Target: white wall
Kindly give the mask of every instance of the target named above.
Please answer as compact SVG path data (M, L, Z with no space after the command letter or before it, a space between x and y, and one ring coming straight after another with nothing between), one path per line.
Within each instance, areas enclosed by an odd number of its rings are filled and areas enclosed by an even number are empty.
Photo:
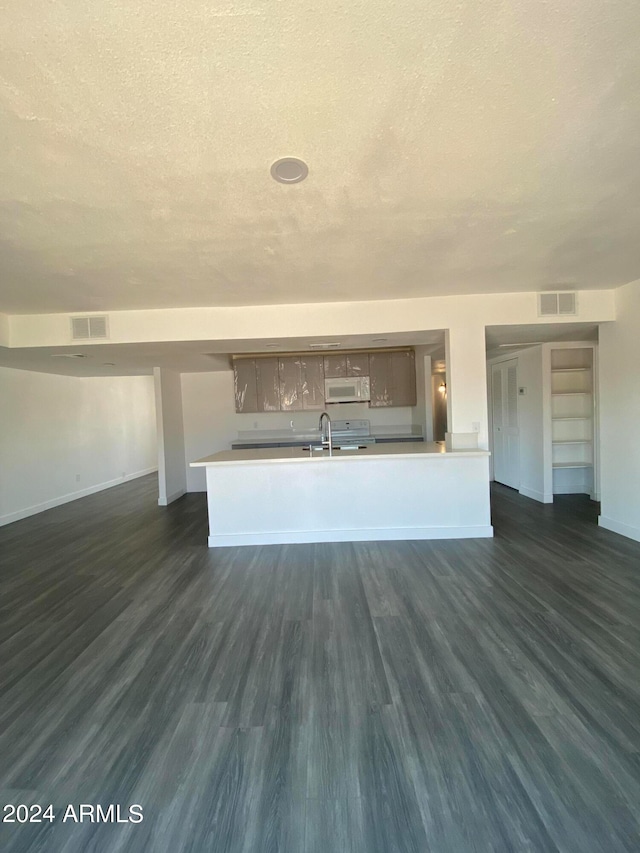
M599 336L600 442L601 464L601 506L600 525L640 542L640 280L618 289L616 295L618 320L613 324L601 324Z
M159 492L158 505L166 506L186 493L185 449L183 421L181 378L179 373L159 368L154 368L154 378L156 413L158 481Z
M485 328L481 323L466 325L455 323L445 330L445 349L447 397L447 446L451 449L468 447L469 435L473 437L479 448L488 449L489 445L487 393Z
M153 381L151 377L79 378L37 373L0 367L0 524L5 524L156 470L156 451Z
M244 306L232 308L184 308L109 312L110 343L126 343L169 340L229 341L228 351L235 351L233 341L300 337L357 335L361 334L375 336L380 334L454 328L472 328L499 325L548 323L549 318L538 316L537 293L486 294L356 302ZM69 323L67 314L44 314L40 315L11 315L10 320L11 345L15 347L42 346L61 346L69 344ZM603 322L615 319L615 300L613 290L578 291L578 315L553 318L558 325L575 322Z
M414 407L369 408L368 403L355 403L351 404L331 404L326 408L332 419L366 419L370 421L372 431L388 431L396 426L401 427L408 433L414 425L413 417ZM280 412L249 414L237 414L235 424L236 431L255 430L290 430L292 419L296 430L317 429L320 411L310 412ZM233 409L233 392L228 405ZM233 376L231 372L230 381L233 386Z
M241 429L253 429L254 419L259 423L267 422L266 426L258 427L264 429L278 428L268 426L270 417L280 418L283 413L273 413L273 415L237 415L235 411L233 371L222 371L218 372L182 374L182 396L187 492L206 491L205 468L191 469L188 463L221 450L228 450L232 441L237 438L238 423L244 423ZM246 423L248 418L252 419L250 423Z

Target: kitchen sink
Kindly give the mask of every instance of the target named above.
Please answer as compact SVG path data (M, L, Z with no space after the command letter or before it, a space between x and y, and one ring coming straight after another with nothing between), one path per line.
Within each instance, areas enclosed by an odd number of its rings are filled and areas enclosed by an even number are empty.
M351 445L339 447L333 447L333 452L351 452L355 450L361 450L366 449L368 445ZM312 453L316 451L328 451L328 448L318 445L308 445L302 447L302 450Z

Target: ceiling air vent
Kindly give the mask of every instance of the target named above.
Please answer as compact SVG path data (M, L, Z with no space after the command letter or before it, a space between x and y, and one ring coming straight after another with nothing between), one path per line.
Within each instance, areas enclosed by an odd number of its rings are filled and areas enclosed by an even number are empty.
M575 315L577 312L576 292L542 293L538 294L538 310L539 316Z
M107 316L91 316L89 317L75 317L71 318L72 339L77 340L104 339L108 338Z

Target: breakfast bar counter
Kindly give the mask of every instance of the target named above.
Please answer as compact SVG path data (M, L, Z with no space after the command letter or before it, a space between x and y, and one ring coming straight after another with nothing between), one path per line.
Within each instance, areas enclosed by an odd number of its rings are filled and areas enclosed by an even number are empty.
M191 463L191 467L204 467L206 471L210 547L285 543L407 539L434 539L488 537L493 535L490 517L489 486L489 453L484 450L446 451L443 445L434 443L388 443L357 450L311 451L298 447L286 447L222 451Z

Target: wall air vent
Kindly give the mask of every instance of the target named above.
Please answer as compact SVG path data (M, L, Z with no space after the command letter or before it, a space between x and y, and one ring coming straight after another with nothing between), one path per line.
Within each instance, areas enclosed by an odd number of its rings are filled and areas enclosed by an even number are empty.
M538 293L538 316L544 316L576 315L577 311L577 301L575 292L569 291L568 292L546 293Z
M108 331L107 316L72 317L71 322L72 340L78 340L104 339L108 338Z

